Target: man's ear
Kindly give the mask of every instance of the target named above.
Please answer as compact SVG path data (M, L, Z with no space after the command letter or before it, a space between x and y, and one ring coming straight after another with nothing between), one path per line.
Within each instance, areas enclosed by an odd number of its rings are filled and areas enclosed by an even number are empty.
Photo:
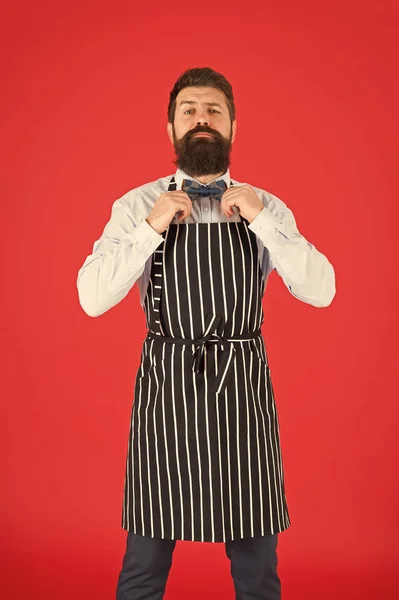
M232 120L232 138L231 143L233 143L236 135L237 125L237 123L235 119L233 122Z
M170 140L172 143L173 145L173 128L172 123L170 123L168 122L167 126L167 130L168 136Z

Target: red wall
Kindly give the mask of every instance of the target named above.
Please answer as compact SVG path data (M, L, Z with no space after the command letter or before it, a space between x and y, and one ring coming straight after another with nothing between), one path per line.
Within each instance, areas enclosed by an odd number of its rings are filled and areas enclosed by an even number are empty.
M44 1L11 3L2 9L2 154L2 239L4 263L2 303L2 455L3 459L1 597L7 600L27 598L67 600L112 599L126 541L120 522L126 447L135 376L146 327L136 288L117 306L97 319L89 318L78 305L76 274L110 216L112 202L131 188L174 172L172 147L166 135L166 110L170 90L181 72L193 66L209 66L224 73L235 89L238 129L233 155L232 176L275 193L293 210L300 232L329 258L336 270L337 294L330 308L317 309L292 297L275 271L267 288L263 331L268 347L279 414L291 528L280 536L279 557L284 600L397 599L398 575L398 532L397 423L398 327L397 238L399 213L397 188L398 132L398 3L391 0L322 2L307 0L246 1L240 8L224 3L153 3ZM233 588L223 544L177 542L166 599L233 599Z

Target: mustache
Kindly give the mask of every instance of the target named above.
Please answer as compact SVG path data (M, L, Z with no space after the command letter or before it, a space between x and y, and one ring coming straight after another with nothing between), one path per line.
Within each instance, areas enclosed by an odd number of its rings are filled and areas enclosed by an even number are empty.
M212 129L207 127L201 126L187 132L185 136L186 140L191 140L192 137L199 133L208 133L210 134L217 139L221 140L223 139L220 133Z

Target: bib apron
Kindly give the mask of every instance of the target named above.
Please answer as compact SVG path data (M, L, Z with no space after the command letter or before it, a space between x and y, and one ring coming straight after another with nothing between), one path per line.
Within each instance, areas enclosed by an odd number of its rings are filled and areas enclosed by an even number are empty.
M170 224L162 234L164 240L153 255L151 273L144 304L148 333L143 343L140 365L135 381L127 455L122 513L122 528L140 535L167 539L218 542L282 532L291 525L286 501L279 424L265 343L260 329L264 319L262 301L265 285L259 263L256 236L248 227L248 221L242 218L237 222ZM168 192L176 189L175 179L171 178Z

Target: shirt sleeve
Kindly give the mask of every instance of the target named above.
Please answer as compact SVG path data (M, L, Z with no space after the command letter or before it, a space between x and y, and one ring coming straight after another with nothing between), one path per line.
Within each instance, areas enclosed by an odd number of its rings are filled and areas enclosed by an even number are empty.
M87 314L92 317L99 316L120 302L128 293L143 272L146 262L163 240L162 235L158 234L148 223L142 215L136 224L126 208L123 197L113 203L110 219L106 225L100 238L94 242L92 253L88 255L78 273L77 280L77 286L80 305Z
M299 233L293 213L283 202L269 193L267 198L263 198L266 205L249 225L250 229L260 238L264 246L268 249L270 256L270 262L267 268L268 273L275 269L280 276L291 293L300 300L316 307L326 307L330 305L336 293L335 282L335 271L329 260Z

